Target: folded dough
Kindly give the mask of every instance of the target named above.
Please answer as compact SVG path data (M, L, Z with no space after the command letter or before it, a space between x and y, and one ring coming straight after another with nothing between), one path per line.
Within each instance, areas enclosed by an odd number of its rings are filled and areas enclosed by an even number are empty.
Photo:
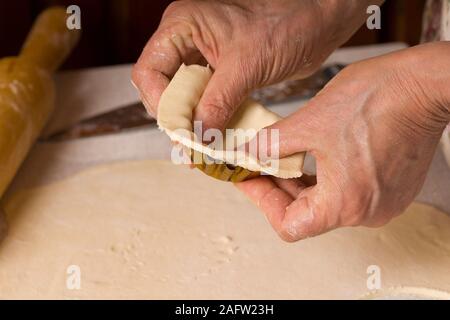
M180 143L189 150L197 151L220 163L225 163L247 169L251 171L259 172L283 178L294 178L301 177L305 153L300 153L275 161L262 161L238 148L232 149L225 147L231 145L230 139L237 141L246 142L255 137L258 131L282 119L279 115L275 114L253 100L248 99L241 106L228 124L226 129L242 129L233 131L233 135L225 135L222 147L218 148L211 145L207 146L203 144L201 138L194 133L193 123L193 111L200 99L212 74L210 68L197 65L191 65L187 66L183 64L179 69L166 89L160 99L157 118L160 129L166 132L172 140Z

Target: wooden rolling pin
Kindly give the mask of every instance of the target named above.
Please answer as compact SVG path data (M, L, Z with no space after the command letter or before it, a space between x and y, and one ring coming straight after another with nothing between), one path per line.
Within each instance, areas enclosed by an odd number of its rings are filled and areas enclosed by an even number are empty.
M46 122L54 107L55 99L55 89L52 75L68 55L77 42L80 34L79 30L69 30L66 26L67 13L63 7L52 7L40 14L33 26L26 40L18 57L8 57L0 60L0 198L8 186Z

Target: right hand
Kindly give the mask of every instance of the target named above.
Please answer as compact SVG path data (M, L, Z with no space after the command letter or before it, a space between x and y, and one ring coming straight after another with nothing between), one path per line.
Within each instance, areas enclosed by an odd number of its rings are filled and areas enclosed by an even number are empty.
M447 67L450 63L450 42L437 42L415 47L359 62L347 67L328 83L326 87L303 107L291 115L266 128L266 130L278 129L279 139L272 144L262 143L256 148L264 155L271 154L275 147L280 158L306 151L315 157L317 168L317 183L309 183L301 178L285 180L267 176L262 176L236 184L266 215L268 220L283 240L294 241L318 235L340 227L362 225L372 227L382 226L405 210L420 190L443 131L450 120L450 97L448 86L450 75Z
M203 121L203 129L214 128L223 129L236 109L250 92L254 89L290 78L298 78L305 77L313 73L333 50L347 40L364 20L366 7L370 1L352 0L341 1L281 0L241 0L213 1L187 0L172 3L166 10L159 27L147 44L133 70L133 80L149 113L155 117L160 96L181 64L209 64L215 71L195 112L195 120Z

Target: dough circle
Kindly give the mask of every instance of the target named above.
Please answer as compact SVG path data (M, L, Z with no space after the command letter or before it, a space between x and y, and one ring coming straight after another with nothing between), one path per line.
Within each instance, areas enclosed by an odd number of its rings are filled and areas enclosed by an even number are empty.
M370 293L362 299L369 300L450 300L450 293L438 290L425 288L407 287L395 287L382 290L378 290Z
M60 299L64 298L209 299L357 299L367 294L368 266L375 265L380 267L382 289L401 286L430 288L450 292L450 218L437 210L421 204L414 204L402 215L383 228L371 229L361 227L340 229L321 236L292 244L282 242L271 229L260 212L230 184L217 181L188 168L161 161L141 161L105 165L89 169L67 179L46 186L15 192L3 202L10 228L9 233L0 246L0 298L53 298ZM72 265L80 266L80 290L71 290L66 286Z

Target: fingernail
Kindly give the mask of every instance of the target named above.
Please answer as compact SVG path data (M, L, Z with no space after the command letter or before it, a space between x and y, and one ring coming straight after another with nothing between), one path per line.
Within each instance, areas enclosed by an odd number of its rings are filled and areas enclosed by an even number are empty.
M296 201L285 210L294 210L300 214L294 216L290 219L285 221L283 224L286 231L290 236L296 239L303 239L308 237L308 231L314 220L314 213L308 205L306 197Z
M146 96L144 92L140 90L140 89L135 82L131 79L130 81L132 85L137 91L139 95L139 97L142 102L146 108L147 110L151 110L150 105L151 107L151 102L149 98Z
M139 91L139 89L133 80L134 79L130 79L130 81L133 87L138 91Z
M143 104L147 111L152 117L156 119L156 113L155 115L151 106L153 106L152 105L146 97L142 94L140 94L140 99L142 103Z

